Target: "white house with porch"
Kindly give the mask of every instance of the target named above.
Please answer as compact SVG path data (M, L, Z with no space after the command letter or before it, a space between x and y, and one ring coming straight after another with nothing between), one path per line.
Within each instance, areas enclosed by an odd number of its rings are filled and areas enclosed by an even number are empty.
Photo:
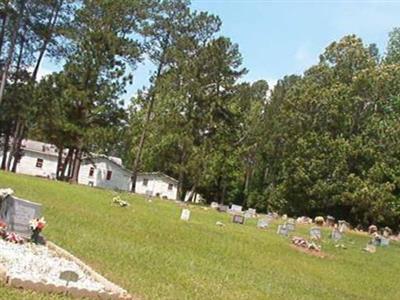
M87 157L83 159L79 170L78 183L83 185L111 189L126 191L130 191L132 186L132 179L131 181L132 172L124 167L120 158L114 157L108 157L104 155L92 155L92 158ZM23 140L22 145L23 155L17 164L16 172L29 175L43 177L51 179L56 179L56 175L58 156L58 150L56 146L38 141L28 140ZM177 192L178 180L159 172L151 173L139 173L137 177L136 186L136 193L162 197L175 200L177 199ZM0 161L1 161L3 153L0 153ZM67 150L65 150L63 156L65 157Z

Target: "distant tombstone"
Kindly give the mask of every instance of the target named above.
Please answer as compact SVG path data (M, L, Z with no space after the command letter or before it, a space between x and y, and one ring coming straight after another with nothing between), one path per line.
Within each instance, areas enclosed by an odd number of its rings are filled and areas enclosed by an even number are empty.
M247 219L249 219L253 217L253 215L248 211L247 211L244 213L244 217Z
M335 223L335 218L331 216L328 215L326 219L326 222L327 226L333 227Z
M268 220L265 218L263 219L259 219L257 223L257 228L264 229L268 228L269 224Z
M295 231L295 224L293 223L286 222L285 225L289 232Z
M218 209L220 205L216 202L211 202L210 207L214 209Z
M314 227L310 229L310 235L311 239L315 239L320 240L322 238L321 229L317 227Z
M256 217L256 209L250 208L247 210L252 216L252 217Z
M36 203L25 200L9 195L2 200L0 204L0 217L7 225L8 230L19 234L23 236L28 237L31 235L30 222L33 219L41 217L41 204Z
M232 220L234 224L235 223L240 224L244 224L245 219L244 216L240 215L234 215Z
M349 224L345 221L343 220L339 220L338 223L338 227L340 232L343 233L347 232L349 228Z
M342 235L342 231L341 233L340 230L335 228L335 229L332 230L331 238L336 242L340 240L341 238L342 240L343 233Z
M288 236L289 232L288 228L284 225L279 225L277 230L277 234L285 236Z
M231 211L234 212L242 212L242 206L238 205L236 205L232 204L231 207Z
M188 209L183 209L181 213L181 215L180 219L184 221L189 221L190 217L190 210Z
M385 237L381 236L380 242L380 246L389 246L390 242L390 239Z
M217 209L219 212L227 212L229 208L228 206L224 205L219 205Z

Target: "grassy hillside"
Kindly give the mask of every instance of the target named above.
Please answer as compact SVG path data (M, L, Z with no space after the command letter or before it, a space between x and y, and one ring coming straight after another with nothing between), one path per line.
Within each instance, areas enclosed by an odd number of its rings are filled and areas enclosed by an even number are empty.
M179 220L181 208L177 204L163 200L156 200L150 203L140 197L125 194L121 197L132 205L125 209L110 205L114 192L72 185L19 175L0 173L0 187L11 187L19 197L42 203L48 226L44 232L45 236L81 258L95 269L133 294L145 299L361 299L400 299L400 289L398 280L400 272L400 245L392 245L388 248L379 248L376 254L368 254L361 251L367 241L366 237L355 235L348 236L345 241L348 249L337 249L327 238L323 243L323 250L330 256L322 259L299 252L291 248L289 240L277 235L274 227L265 231L256 230L255 219L243 225L231 224L229 216L199 207L193 208L190 222L186 223ZM0 287L0 299L64 299L60 296L43 295ZM222 228L214 224L220 220L227 225ZM304 227L298 230L306 234L308 228Z

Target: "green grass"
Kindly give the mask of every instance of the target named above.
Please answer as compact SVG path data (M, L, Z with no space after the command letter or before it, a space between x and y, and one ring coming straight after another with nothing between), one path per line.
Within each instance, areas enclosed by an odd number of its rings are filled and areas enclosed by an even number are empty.
M266 231L257 230L253 219L244 225L232 224L229 215L198 207L192 207L191 221L187 223L179 220L181 208L178 204L163 200L156 200L150 203L138 196L122 194L122 198L132 205L127 208L114 207L110 203L115 192L81 186L77 186L30 177L5 173L0 173L0 187L11 187L19 197L42 203L48 226L44 232L45 236L82 259L106 277L143 299L380 299L400 299L400 245L392 243L389 248L379 248L375 255L361 251L367 241L367 237L353 234L345 238L346 250L338 249L326 238L321 245L328 258L319 258L299 252L291 248L289 239L276 235L276 224ZM38 294L0 286L0 299L65 299L61 296ZM299 227L296 234L306 236L308 227ZM215 226L216 221L225 222L225 227Z

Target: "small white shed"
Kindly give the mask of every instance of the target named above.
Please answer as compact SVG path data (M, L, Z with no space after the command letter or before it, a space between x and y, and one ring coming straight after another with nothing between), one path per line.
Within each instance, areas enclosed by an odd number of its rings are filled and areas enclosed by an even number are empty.
M179 181L167 175L160 172L151 172L147 173L139 173L137 177L135 189L136 193L149 195L175 200L177 199L178 182Z

